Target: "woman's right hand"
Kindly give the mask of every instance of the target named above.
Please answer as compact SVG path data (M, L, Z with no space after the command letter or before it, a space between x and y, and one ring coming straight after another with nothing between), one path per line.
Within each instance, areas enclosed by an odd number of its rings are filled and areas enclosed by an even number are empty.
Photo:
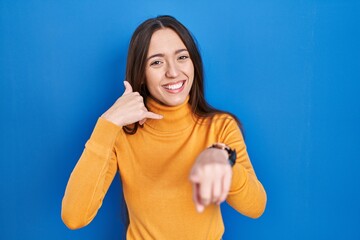
M125 90L122 96L116 100L116 101L101 117L121 127L138 122L139 122L140 126L144 124L147 118L156 119L162 119L164 116L148 111L145 106L143 97L137 92L133 92L131 85L126 81L124 80Z

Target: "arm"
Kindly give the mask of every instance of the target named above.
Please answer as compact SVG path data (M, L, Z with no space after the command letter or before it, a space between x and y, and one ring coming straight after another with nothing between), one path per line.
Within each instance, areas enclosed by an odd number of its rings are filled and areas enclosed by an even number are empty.
M121 128L100 117L90 138L87 142L84 150L69 179L63 199L62 204L62 218L64 223L71 229L77 229L88 225L96 215L98 210L101 206L104 197L117 171L116 154L114 148L115 139Z
M122 126L136 122L144 123L147 118L159 119L163 116L147 111L144 105L143 99L138 92L133 92L131 85L125 81L125 92L99 119L95 128L88 142L83 153L71 175L66 189L62 204L62 218L65 224L71 229L75 229L83 227L90 223L95 216L102 203L104 197L117 171L117 162L115 148L115 142L118 134L124 134L122 130Z
M246 150L246 146L242 134L235 121L230 117L226 122L226 123L221 135L221 141L227 144L233 149L235 148L237 153L237 159L232 171L232 180L226 201L236 210L246 216L253 218L257 218L261 216L265 210L267 198L266 193L262 185L258 179L253 168Z
M193 201L198 212L202 212L206 206L212 203L219 204L226 200L235 209L241 213L249 217L256 218L261 216L266 206L266 194L263 187L257 178L254 171L247 153L245 144L241 132L233 118L229 117L222 117L216 121L218 136L217 141L225 144L236 150L237 156L235 165L231 169L228 159L228 154L225 150L212 148L208 148L201 152L190 172L190 180L193 186Z

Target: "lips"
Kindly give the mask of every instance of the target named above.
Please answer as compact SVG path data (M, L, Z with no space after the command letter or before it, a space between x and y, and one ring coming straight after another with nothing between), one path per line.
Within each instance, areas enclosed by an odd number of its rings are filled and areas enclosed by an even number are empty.
M168 92L173 93L177 93L182 91L185 85L186 80L181 80L183 81L178 81L176 82L163 85L161 86Z

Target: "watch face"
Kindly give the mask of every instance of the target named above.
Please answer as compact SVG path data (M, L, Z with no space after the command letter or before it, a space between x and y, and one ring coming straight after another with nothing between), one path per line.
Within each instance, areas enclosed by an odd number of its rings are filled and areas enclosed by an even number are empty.
M229 159L230 165L233 167L234 166L236 162L236 157L237 159L236 155L236 151L234 150L230 150L231 152L229 154Z

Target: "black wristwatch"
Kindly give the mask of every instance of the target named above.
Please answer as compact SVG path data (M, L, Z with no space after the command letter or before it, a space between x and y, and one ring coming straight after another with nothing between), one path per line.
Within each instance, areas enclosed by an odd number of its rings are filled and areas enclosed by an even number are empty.
M228 159L229 163L231 166L232 168L235 165L236 161L236 150L234 149L232 149L228 146L222 143L215 143L208 148L215 148L219 149L226 150L229 156Z

